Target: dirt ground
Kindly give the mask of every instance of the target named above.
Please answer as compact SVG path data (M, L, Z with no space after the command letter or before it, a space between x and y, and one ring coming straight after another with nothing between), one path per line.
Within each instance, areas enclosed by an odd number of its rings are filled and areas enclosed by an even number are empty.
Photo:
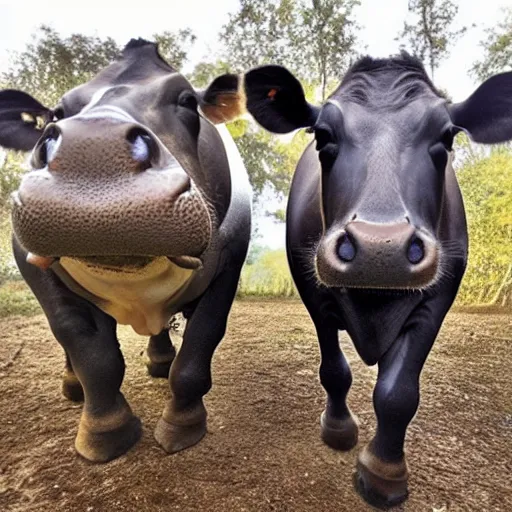
M81 407L66 401L60 392L64 355L48 329L45 317L0 319L0 511L165 511L224 512L238 511L331 512L372 510L353 491L352 478L357 450L372 437L375 425L371 396L377 368L368 368L359 360L345 333L341 336L342 344L352 366L354 382L348 401L360 420L360 446L348 453L335 452L322 443L319 436L319 418L325 399L317 374L319 356L313 326L300 302L244 301L235 303L227 335L216 354L213 366L214 385L205 402L209 412L209 432L200 444L176 455L166 455L153 438L153 429L168 396L167 381L150 378L146 373L144 352L146 341L124 326L118 331L128 368L122 390L135 412L144 422L144 437L128 454L106 465L93 465L75 455L73 444ZM410 500L400 509L410 511L512 511L512 374L509 361L512 354L512 315L450 313L423 371L421 407L408 432L407 449L410 472Z

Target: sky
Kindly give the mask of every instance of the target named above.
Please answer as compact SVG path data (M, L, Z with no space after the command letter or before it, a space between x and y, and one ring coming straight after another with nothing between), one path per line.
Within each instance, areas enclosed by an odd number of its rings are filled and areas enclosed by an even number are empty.
M58 0L47 1L11 0L7 3L0 1L0 72L7 68L10 52L22 50L38 26L43 23L52 26L64 36L77 32L103 37L112 36L121 46L133 37L151 38L153 33L189 27L198 35L198 40L189 55L189 69L196 62L209 59L220 47L217 37L219 30L228 20L228 14L237 10L238 0L146 0L135 2L90 0L71 7L71 2ZM435 84L448 92L454 101L462 101L478 86L468 74L469 67L483 54L478 42L485 38L484 28L497 25L502 16L500 8L510 4L510 0L454 0L459 7L459 12L453 27L478 25L470 30L451 48L450 56L436 72ZM402 28L407 15L408 0L362 0L360 7L355 10L355 17L361 28L358 35L366 53L375 57L385 57L398 51L398 44L394 39ZM284 246L284 226L278 226L269 219L257 218L259 230L262 237L258 242L275 248Z

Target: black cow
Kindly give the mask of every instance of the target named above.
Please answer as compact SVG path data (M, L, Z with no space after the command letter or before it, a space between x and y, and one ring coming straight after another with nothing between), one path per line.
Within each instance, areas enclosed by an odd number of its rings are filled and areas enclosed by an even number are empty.
M463 202L451 163L454 134L464 129L477 143L498 143L512 139L512 72L494 76L481 85L465 102L450 104L430 81L420 62L404 53L390 59L363 58L352 66L335 92L320 108L308 104L299 81L281 66L265 66L252 70L244 77L248 109L264 128L282 134L306 126L315 132L316 147L310 143L298 163L291 188L287 213L287 254L294 281L316 327L321 353L320 380L327 393L327 405L321 417L322 439L331 447L347 451L358 443L358 426L345 401L353 378L338 342L338 331L346 329L365 364L378 364L379 374L373 397L378 429L372 441L359 453L356 484L368 501L386 506L406 500L408 474L404 452L405 432L419 405L419 375L445 316L453 302L466 267L468 244Z
M131 40L120 57L89 82L67 93L55 109L46 108L27 94L11 90L0 92L0 146L24 150L33 149L31 171L25 175L18 191L13 194L14 253L21 272L43 308L55 336L66 352L67 366L63 390L70 399L86 398L75 445L78 452L91 461L107 461L127 451L140 437L140 425L120 391L125 369L116 334L116 323L129 324L140 334L151 336L148 349L150 374L169 377L172 396L156 427L155 437L168 453L196 444L206 432L206 412L202 399L211 387L211 361L215 348L222 339L249 242L251 218L250 188L244 166L226 127L211 124L228 120L239 114L241 98L236 89L236 77L218 77L203 94L195 91L187 80L160 57L156 45L143 40ZM170 317L181 310L188 319L181 348L175 360L166 325Z

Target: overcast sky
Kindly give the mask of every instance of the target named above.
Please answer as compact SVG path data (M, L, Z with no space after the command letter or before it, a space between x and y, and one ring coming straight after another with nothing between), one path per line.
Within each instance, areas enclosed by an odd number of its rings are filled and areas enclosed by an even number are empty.
M9 57L9 52L22 50L39 24L49 24L64 36L74 32L97 35L101 37L111 36L120 44L124 44L132 37L151 38L152 33L190 27L199 38L190 55L192 62L210 58L219 47L217 35L222 25L227 22L228 14L237 8L239 0L181 0L122 2L89 0L77 3L73 8L70 1L35 1L11 0L7 3L0 1L0 71L5 70ZM472 64L483 53L478 44L484 36L483 29L497 24L501 17L500 8L510 4L510 0L454 0L459 6L459 13L454 26L477 24L451 50L450 58L443 62L435 77L436 85L449 93L454 101L462 101L473 91L476 85L467 73ZM402 27L407 14L407 0L363 0L356 12L356 20L362 27L358 37L366 47L366 52L373 56L385 56L397 52L398 44L394 39ZM260 223L260 232L267 233L263 241L273 246L282 246L284 242L284 229L275 227L270 220Z

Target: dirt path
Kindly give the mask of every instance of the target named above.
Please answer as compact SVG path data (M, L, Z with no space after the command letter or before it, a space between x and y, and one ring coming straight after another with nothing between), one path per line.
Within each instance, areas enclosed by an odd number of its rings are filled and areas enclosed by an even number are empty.
M371 510L353 491L351 478L358 448L346 454L334 452L320 442L318 420L325 398L317 376L319 359L313 327L302 305L297 302L246 302L235 304L228 333L213 361L214 387L205 401L209 412L209 433L197 447L167 457L154 440L151 434L168 395L167 381L151 379L146 373L143 354L146 340L121 327L119 334L128 367L122 391L144 423L143 440L125 456L106 465L93 465L79 458L72 447L81 408L66 401L60 393L63 353L51 335L43 316L0 320L0 511L192 511L196 512L267 511L353 512ZM512 316L450 314L423 372L421 408L408 433L408 459L411 472L410 497L403 511L512 511L512 372L509 365L512 352ZM348 399L361 424L359 447L371 438L375 423L371 398L376 369L363 366L344 334L341 341L353 369L354 384Z

